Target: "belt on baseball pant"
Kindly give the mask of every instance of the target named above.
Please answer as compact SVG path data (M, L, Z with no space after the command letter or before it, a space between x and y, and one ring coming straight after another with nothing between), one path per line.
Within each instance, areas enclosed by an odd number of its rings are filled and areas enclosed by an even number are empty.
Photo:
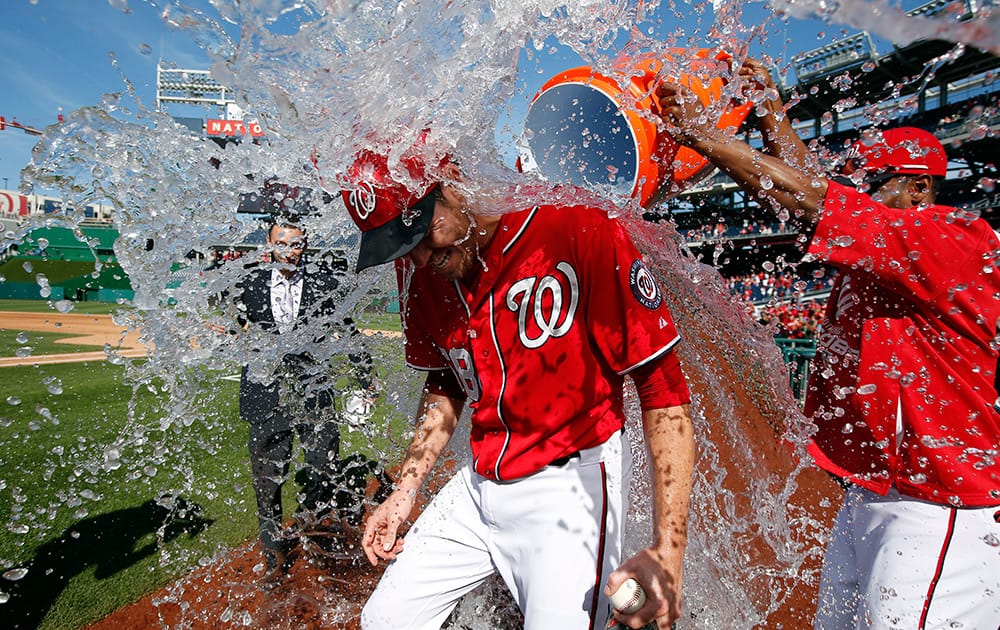
M551 461L547 466L556 467L561 467L566 465L573 459L577 459L581 458L581 451L578 450L567 455ZM624 437L624 427L617 432Z
M576 459L580 458L580 451L577 451L565 456L556 459L551 461L547 466L556 467L560 467L564 466L569 463L572 459Z

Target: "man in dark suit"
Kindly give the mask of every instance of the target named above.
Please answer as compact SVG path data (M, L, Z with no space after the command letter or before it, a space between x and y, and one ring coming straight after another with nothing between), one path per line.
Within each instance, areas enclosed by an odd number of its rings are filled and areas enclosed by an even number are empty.
M250 423L249 448L259 519L259 532L268 570L284 569L288 552L294 547L297 532L282 532L281 490L293 455L293 435L297 432L304 455L303 488L296 520L302 534L315 533L317 541L330 541L343 519L355 525L360 523L364 487L353 488L344 475L339 454L339 420L333 408L337 377L328 366L306 351L285 354L267 379L251 373L251 366L243 366L240 384L240 416ZM243 330L253 326L277 335L312 335L311 345L359 334L351 318L334 318L339 296L337 274L327 265L305 261L306 237L295 216L279 212L267 228L268 263L252 262L233 296ZM370 358L365 354L349 354L347 362L370 407L373 389Z

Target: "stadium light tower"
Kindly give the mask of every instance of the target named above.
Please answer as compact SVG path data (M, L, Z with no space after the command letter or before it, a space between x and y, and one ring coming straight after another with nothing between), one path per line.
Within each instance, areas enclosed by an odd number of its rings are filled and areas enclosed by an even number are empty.
M231 91L213 78L208 70L182 69L166 68L158 63L157 68L157 85L156 102L157 110L161 111L163 103L176 103L196 105L214 105L222 107L235 102Z
M158 111L162 111L162 106L166 103L173 103L206 107L219 107L222 111L222 118L208 118L204 124L205 134L210 137L223 140L248 135L255 138L264 137L264 132L260 124L255 121L244 123L244 113L236 103L232 90L216 81L208 70L166 68L157 64L157 82L156 105Z

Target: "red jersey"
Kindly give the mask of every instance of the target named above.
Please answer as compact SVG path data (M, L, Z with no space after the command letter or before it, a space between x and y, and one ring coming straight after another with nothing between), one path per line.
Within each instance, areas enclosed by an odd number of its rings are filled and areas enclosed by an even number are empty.
M483 266L470 281L445 279L428 268L414 269L409 262L397 261L408 366L421 370L452 369L464 388L472 411L471 443L475 471L486 477L499 480L515 479L533 473L558 458L602 443L624 426L623 387L624 375L665 355L680 340L656 282L623 227L600 210L581 206L561 208L544 206L503 215L492 242L481 253ZM677 405L688 401L686 386L676 393Z
M829 299L810 380L805 411L819 427L809 450L823 469L883 495L894 485L901 493L924 500L959 506L1000 505L1000 415L996 409L997 327L1000 316L1000 270L995 266L1000 244L992 228L983 219L975 219L949 207L892 209L853 189L831 182L808 254L840 271Z

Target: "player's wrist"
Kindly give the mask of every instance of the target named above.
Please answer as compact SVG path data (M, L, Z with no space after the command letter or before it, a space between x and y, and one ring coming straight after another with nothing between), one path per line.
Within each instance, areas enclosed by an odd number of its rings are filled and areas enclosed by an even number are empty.
M668 535L660 535L654 534L653 541L649 549L659 558L683 557L687 545L688 539L686 535L677 532L673 532Z
M401 493L406 496L407 496L411 499L415 499L420 488L409 487L405 487L397 485L393 488L395 492Z

